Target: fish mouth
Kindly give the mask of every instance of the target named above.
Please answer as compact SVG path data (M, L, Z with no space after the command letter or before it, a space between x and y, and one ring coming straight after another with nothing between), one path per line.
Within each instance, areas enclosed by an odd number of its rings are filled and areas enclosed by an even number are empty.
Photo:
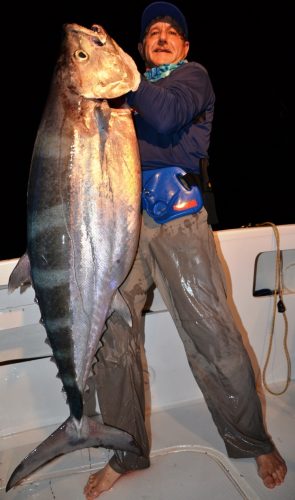
M103 27L97 24L92 24L91 28L87 28L80 25L73 23L69 23L71 24L65 24L63 27L65 32L68 33L81 34L85 36L85 35L89 37L98 45L105 45L107 37L107 35Z

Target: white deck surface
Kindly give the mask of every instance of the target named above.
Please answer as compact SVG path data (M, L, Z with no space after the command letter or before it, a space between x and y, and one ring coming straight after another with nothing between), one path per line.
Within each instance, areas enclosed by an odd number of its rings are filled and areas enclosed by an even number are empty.
M291 361L293 382L282 396L266 395L265 411L267 428L288 465L288 474L284 484L272 490L267 489L258 476L254 459L229 460L224 446L189 368L181 341L170 316L159 296L155 293L150 313L146 315L146 339L145 344L149 377L152 439L151 467L146 470L129 474L119 480L110 491L100 495L103 500L232 500L240 499L255 500L295 500L295 272L294 250L295 246L295 225L280 226L280 249L287 252L282 265L282 278L288 323L288 349ZM52 350L45 344L45 330L39 323L40 313L30 288L23 295L17 291L8 296L7 289L8 278L17 261L0 261L0 500L84 500L83 490L90 473L104 466L112 453L103 449L86 449L60 457L33 474L21 485L6 493L4 488L11 473L23 458L55 430L68 416L68 409L61 391L61 382L56 377L56 366L48 360ZM277 246L271 227L219 231L215 234L217 246L227 279L230 305L253 363L256 375L262 372L269 346L273 309L273 296L254 297L252 292L256 258L264 252L267 257L258 276L259 288L271 288L274 277L274 262L268 256L276 252ZM283 380L277 391L282 389L286 375L286 358L283 346L285 325L282 315L277 314L275 325L274 341L267 376L267 384Z
M265 488L256 471L256 465L254 459L228 459L225 452L224 444L217 432L207 408L202 401L195 402L153 413L151 421L153 443L151 465L149 469L127 475L118 481L110 491L102 494L100 498L114 500L233 500L237 499L262 500L295 500L295 384L293 380L284 396L266 396L266 416L268 429L287 463L288 474L284 484L272 490ZM0 440L1 499L12 500L38 499L43 500L84 499L83 489L90 472L103 466L112 453L102 449L84 450L60 457L29 477L25 483L5 493L5 485L10 474L19 461L56 427L52 426L33 431L29 431L7 437Z

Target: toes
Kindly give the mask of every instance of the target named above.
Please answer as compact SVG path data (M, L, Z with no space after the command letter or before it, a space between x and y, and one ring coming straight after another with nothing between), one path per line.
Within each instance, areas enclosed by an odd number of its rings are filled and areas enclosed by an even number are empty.
M97 484L96 484L98 480L99 474L100 473L95 473L90 475L86 484L83 491L85 495L89 495L93 496L94 492L95 491L93 491ZM93 498L95 498L94 496Z
M87 484L89 484L89 485L95 482L96 476L97 475L93 474L89 476Z
M84 495L85 495L87 500L91 500L97 497L98 495L98 494L95 489L88 488L86 489L85 487L84 491Z
M285 462L278 452L274 451L272 453L256 457L256 460L258 468L258 474L262 479L265 486L269 488L273 488L281 484L284 480L285 476L287 472L287 467Z
M287 467L285 463L284 461L282 465L281 464L277 471L278 476L281 481L283 481L286 475L287 471Z
M273 489L276 485L275 479L274 479L272 475L267 475L267 476L263 478L263 482L267 488Z
M85 493L86 499L87 500L93 500L98 497L98 493L95 491L91 492L90 492L86 494Z

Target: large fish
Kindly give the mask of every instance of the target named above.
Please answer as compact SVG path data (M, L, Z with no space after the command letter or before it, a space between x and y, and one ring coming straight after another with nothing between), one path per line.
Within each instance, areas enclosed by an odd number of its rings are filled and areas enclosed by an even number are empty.
M64 25L65 34L61 53L56 66L48 100L37 135L33 153L28 186L27 251L17 264L9 280L10 292L31 280L41 312L41 316L69 405L70 416L59 428L26 457L13 472L6 487L7 491L41 466L57 456L81 448L95 446L140 452L138 446L130 435L120 430L100 423L98 417L89 418L83 414L83 394L107 319L115 309L130 323L130 312L118 289L128 274L134 258L138 241L140 217L140 165L138 147L130 109L118 106L116 98L130 91L134 83L134 63L99 25L95 25L88 29L75 24Z

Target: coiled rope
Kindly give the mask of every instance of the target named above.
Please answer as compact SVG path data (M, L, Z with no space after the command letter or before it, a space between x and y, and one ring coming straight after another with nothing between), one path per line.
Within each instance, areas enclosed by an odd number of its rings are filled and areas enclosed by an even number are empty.
M262 375L263 383L267 391L273 395L279 396L286 392L291 380L291 362L287 344L288 330L288 322L286 312L286 308L283 300L282 279L281 259L280 242L280 238L278 229L274 223L270 222L266 222L256 225L258 226L271 226L274 232L277 247L276 254L275 282L273 300L273 310L272 321L269 344L265 363L263 368ZM277 311L277 306L279 311L279 312L283 314L284 322L284 334L283 343L287 366L287 375L284 387L281 391L277 392L273 391L269 386L266 379L266 374L271 354L273 342L276 317Z

